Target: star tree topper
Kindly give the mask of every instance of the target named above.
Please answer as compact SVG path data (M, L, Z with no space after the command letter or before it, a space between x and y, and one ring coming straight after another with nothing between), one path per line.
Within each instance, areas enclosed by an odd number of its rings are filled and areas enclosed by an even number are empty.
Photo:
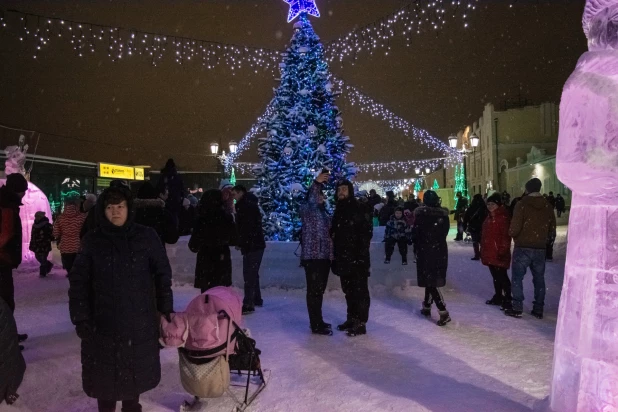
M290 5L290 10L288 16L288 23L292 21L298 17L302 13L306 13L316 17L320 17L320 13L315 2L317 0L283 0Z

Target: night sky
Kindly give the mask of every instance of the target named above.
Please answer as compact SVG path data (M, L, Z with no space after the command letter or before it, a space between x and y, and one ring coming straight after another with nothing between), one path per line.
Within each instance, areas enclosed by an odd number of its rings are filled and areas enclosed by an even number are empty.
M221 141L225 147L230 140L240 140L273 96L272 88L277 86L273 75L242 70L234 76L225 68L209 71L198 64L176 65L171 58L154 69L147 58L135 57L114 64L103 50L80 60L65 43L47 46L34 61L31 48L23 46L14 35L0 31L0 124L71 136L77 139L42 135L37 153L86 161L145 164L160 168L168 157L174 157L182 170L215 171L214 159L208 157L210 141ZM446 141L447 136L478 119L486 102L493 102L499 109L507 99L527 99L532 102L559 101L562 86L586 47L580 19L585 1L520 1L511 9L506 1L481 1L469 18L470 27L465 29L461 20L449 20L442 32L415 35L409 48L401 38L392 42L390 55L359 53L357 63L331 64L331 71L415 125ZM282 0L68 1L0 0L0 7L70 19L251 46L284 49L292 34L292 25L286 23L288 7ZM356 147L349 159L361 163L430 157L434 155L377 119L373 119L346 104L341 96L338 105L344 112L344 126ZM400 0L317 0L323 17L311 21L324 42L387 15L409 2ZM14 135L0 131L0 145L15 144ZM240 160L257 161L255 145Z

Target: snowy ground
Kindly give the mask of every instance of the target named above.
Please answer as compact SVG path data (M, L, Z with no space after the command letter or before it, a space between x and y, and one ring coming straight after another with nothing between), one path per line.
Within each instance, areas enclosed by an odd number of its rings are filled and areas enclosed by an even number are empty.
M387 287L378 284L372 288L372 303L367 335L350 339L338 332L332 337L314 336L309 333L303 290L269 288L264 291L265 307L244 319L262 351L262 366L271 371L270 383L249 410L266 412L339 411L371 412L378 411L524 411L539 408L549 393L556 315L564 271L566 226L559 227L554 263L548 263L546 273L547 291L545 320L537 320L528 315L521 319L506 318L496 307L487 307L483 302L492 296L493 290L488 269L477 262L470 261L472 246L449 241L449 276L444 296L454 321L442 329L434 324L437 316L435 307L431 322L418 314L423 291L416 286L415 266L391 266L410 279L407 286ZM68 282L61 270L55 269L50 278L39 279L35 268L21 268L15 275L17 309L16 318L20 332L30 334L24 353L28 367L18 403L14 407L0 406L2 411L96 411L96 403L82 393L79 341L69 320L67 298ZM163 378L159 387L141 397L145 411L176 411L183 400L188 399L179 382L176 351L162 351ZM328 291L324 303L325 320L335 324L345 319L345 307L342 293L334 288ZM187 284L174 287L176 309L180 311L197 292ZM234 404L229 397L205 401L200 411L232 411ZM527 273L525 310L530 311L532 294L531 276ZM383 265L381 254L372 255L374 266Z

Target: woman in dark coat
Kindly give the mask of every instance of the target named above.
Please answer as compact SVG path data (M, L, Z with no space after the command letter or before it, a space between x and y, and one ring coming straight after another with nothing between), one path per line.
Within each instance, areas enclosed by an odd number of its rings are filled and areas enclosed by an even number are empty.
M194 230L189 242L189 248L192 252L197 253L197 260L195 272L195 287L200 289L202 293L211 288L218 286L232 286L232 269L230 251L230 245L235 237L235 225L232 215L225 211L221 190L212 189L205 192L199 203L199 213Z
M439 308L440 318L437 323L440 327L451 321L439 288L445 286L448 263L448 250L446 240L450 227L449 210L440 207L440 200L436 192L430 190L425 192L423 200L425 205L416 209L413 230L413 236L417 252L417 275L418 287L425 287L425 296L421 313L426 316L430 316L432 301Z
M302 249L301 256L301 265L305 270L307 285L306 299L312 333L328 336L332 335L332 326L323 320L322 311L323 297L328 281L333 255L333 248L330 236L331 218L325 206L325 196L323 192L324 185L329 179L329 173L321 173L312 184L308 190L305 202L300 206L300 212L302 225L301 244Z
M502 202L501 196L496 193L491 196L487 199L487 204L490 214L483 223L481 243L481 257L483 265L488 266L493 279L495 294L491 299L485 302L489 305L501 305L503 310L508 309L512 309L511 283L507 273L511 263L511 237L509 236L510 218L510 214Z
M128 412L142 411L138 396L158 386L161 375L158 340L160 316L168 316L173 310L173 299L171 287L171 268L164 248L154 229L133 223L133 205L130 189L122 187L110 187L104 191L96 207L98 226L83 238L81 250L70 273L69 306L71 319L82 342L81 348L83 389L88 396L97 399L99 411L114 411L117 400L123 402L122 410Z
M481 194L476 194L473 198L470 206L466 211L464 215L464 226L472 238L474 251L474 257L470 260L480 260L480 245L482 233L482 226L488 212L485 202Z
M26 368L26 365L18 343L18 335L15 320L11 310L6 302L0 297L0 406L4 401L9 405L15 402L19 396L17 391L23 379Z

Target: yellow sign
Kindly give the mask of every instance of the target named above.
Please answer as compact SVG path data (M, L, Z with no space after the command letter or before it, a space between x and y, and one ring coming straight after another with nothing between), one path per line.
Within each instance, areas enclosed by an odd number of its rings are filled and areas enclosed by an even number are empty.
M143 181L145 178L144 168L136 167L134 168L135 174L135 180Z
M135 180L135 168L127 166L115 165L113 164L99 163L99 177L102 177L116 179L122 179ZM142 171L142 177L143 175L143 169Z

